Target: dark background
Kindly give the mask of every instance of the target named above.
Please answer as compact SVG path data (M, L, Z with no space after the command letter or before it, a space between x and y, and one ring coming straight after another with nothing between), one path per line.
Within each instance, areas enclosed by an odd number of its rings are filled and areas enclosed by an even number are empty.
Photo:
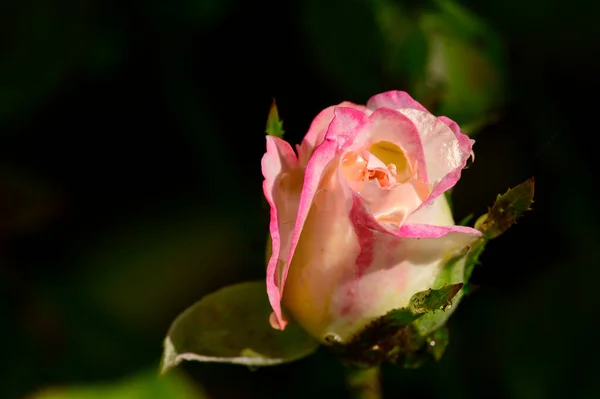
M596 243L598 220L595 203L598 70L598 7L582 3L503 1L297 1L186 0L133 2L64 0L59 2L4 0L0 5L0 295L2 355L0 397L21 398L43 387L106 382L157 367L164 335L176 315L205 294L233 282L263 278L268 214L262 195L260 161L265 149L264 128L271 100L276 97L288 141L298 143L319 110L345 100L363 104L373 94L392 89L407 90L435 112L457 120L476 138L476 161L464 174L453 195L456 218L484 213L496 195L530 177L536 176L535 208L503 236L491 242L471 280L480 288L463 302L450 321L451 343L443 360L413 371L384 367L385 397L464 398L593 398L600 390L597 360L599 334L595 321L599 303L596 287L600 274ZM322 351L297 363L252 372L243 367L193 364L182 367L215 398L309 397L315 395L346 398L342 365ZM440 59L431 55L441 42L451 49ZM443 77L434 79L428 72L431 65L441 68Z

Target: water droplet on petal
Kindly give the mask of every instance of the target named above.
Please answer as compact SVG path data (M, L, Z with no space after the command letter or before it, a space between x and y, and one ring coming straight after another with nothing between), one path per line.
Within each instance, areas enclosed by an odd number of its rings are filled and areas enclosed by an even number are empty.
M343 176L348 183L363 181L365 179L367 170L367 158L360 153L354 151L350 151L345 154L342 158L341 163L341 172Z
M397 175L397 168L395 164L391 163L386 166L393 177L396 177Z
M339 344L342 342L341 338L338 334L332 333L327 333L325 337L325 341L330 344Z
M338 135L336 139L337 139L337 152L339 153L344 151L349 141L348 139L349 139L347 135Z

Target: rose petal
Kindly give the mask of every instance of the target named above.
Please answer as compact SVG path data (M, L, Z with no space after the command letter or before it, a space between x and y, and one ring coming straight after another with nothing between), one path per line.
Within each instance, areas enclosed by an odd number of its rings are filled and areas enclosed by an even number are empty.
M439 226L451 226L455 224L450 207L445 195L440 195L430 203L422 206L407 217L405 224L431 224Z
M388 108L378 108L369 117L369 124L356 135L350 148L361 150L377 143L386 142L396 145L403 151L415 174L408 184L403 184L387 189L383 189L375 182L364 182L356 183L348 182L350 187L358 191L368 205L371 212L379 219L400 225L408 215L415 211L428 196L430 192L421 190L421 187L427 187L428 179L423 148L419 132L410 119L399 112ZM367 167L373 171L376 162L379 167L383 166L387 170L387 166L375 157L371 155Z
M406 306L414 293L431 288L442 264L443 260L461 251L481 236L480 232L474 229L458 226L445 226L411 225L392 232L375 221L359 196L354 196L354 205L349 216L357 236L360 249L351 275L339 279L337 291L330 304L331 324L324 329L348 339L355 329L391 310Z
M411 238L401 236L408 231L392 232L376 221L361 196L350 190L343 194L344 185L336 185L332 179L327 185L334 197L335 206L332 210L311 212L307 226L311 233L302 237L297 258L294 258L286 293L286 304L297 320L307 331L323 340L326 335L333 334L343 342L347 342L359 330L370 322L391 310L407 306L412 295L432 287L444 260L463 249L477 238L470 229L453 226L432 229L428 226L414 225L410 228Z
M359 193L368 206L370 212L379 222L384 223L384 222L394 224L399 226L404 223L407 217L421 205L422 201L414 187L410 184L401 184L391 189L382 189L376 181L370 181L362 183Z
M356 135L368 122L368 118L364 113L353 108L341 107L334 108L334 117L330 124L324 141L316 148L309 161L306 167L297 216L291 240L289 255L282 270L281 281L282 293L288 273L290 265L292 259L307 217L314 200L318 188L325 171L325 167L334 159L338 152L339 147L343 145L346 140L352 140ZM276 310L281 308L279 302L277 309L274 307L275 314L281 327L280 316Z
M370 115L371 126L368 132L369 136L368 141L374 143L381 141L388 141L401 147L412 161L416 163L416 171L418 180L426 184L429 181L427 172L426 161L426 155L424 151L424 145L418 127L412 121L412 120L401 113L389 108L379 108ZM362 139L357 137L356 142Z
M307 133L303 139L301 145L297 146L297 149L301 165L306 166L315 148L323 142L329 126L334 117L334 110L338 107L343 107L355 109L361 111L365 111L366 107L345 101L335 106L331 106L321 111L313 121Z
M383 107L395 109L416 109L425 112L429 111L407 93L403 91L388 91L371 97L367 103L367 109L375 110Z
M354 275L354 264L360 249L357 235L348 216L352 205L352 198L346 196L342 181L334 168L327 168L319 184L319 188L304 224L304 229L297 244L283 295L285 306L304 329L318 338L324 338L326 331L322 330L332 321L329 304L342 282Z
M477 238L471 235L448 230L437 238L402 238L378 231L372 231L371 234L357 233L366 239L361 242L361 251L358 257L371 258L368 267L362 266L363 272L355 277L348 276L339 280L335 295L331 299L329 308L332 315L330 324L322 330L336 334L344 339L350 339L357 330L391 310L406 307L414 294L434 287L434 283L445 260L458 253L472 243Z
M411 238L439 238L447 235L453 233L459 234L458 239L467 242L472 242L483 235L480 231L470 227L464 226L440 226L424 224L405 224L393 233L398 237Z
M289 144L283 140L273 136L267 136L267 150L262 159L262 172L265 179L263 183L263 189L265 197L270 206L270 233L272 241L272 254L267 266L266 277L267 292L269 299L281 328L285 328L285 322L282 318L280 302L281 297L280 293L281 289L279 258L282 252L286 253L289 246L291 230L281 225L280 221L289 220L291 216L295 216L294 195L294 190L289 188L282 191L281 183L284 178L298 172L298 161L294 152ZM295 218L291 217L292 223Z
M419 131L423 145L429 181L432 187L432 192L424 204L430 203L441 194L456 184L471 153L472 143L468 137L459 132L455 132L442 120L428 113L412 109L399 110L412 121Z

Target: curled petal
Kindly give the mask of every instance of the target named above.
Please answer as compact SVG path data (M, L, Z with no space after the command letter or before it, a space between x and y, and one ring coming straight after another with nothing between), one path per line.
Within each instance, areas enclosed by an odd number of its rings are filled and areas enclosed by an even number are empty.
M412 121L412 120L401 113L388 108L379 108L372 113L369 118L371 122L369 142L373 143L383 141L388 141L399 145L415 164L416 168L416 173L418 180L424 183L428 183L428 178L426 165L426 161L422 139L417 126Z
M462 226L442 226L422 224L405 224L393 233L398 237L411 238L439 238L454 233L462 235L458 241L472 242L483 235L480 231L470 227ZM461 248L466 245L462 245Z
M450 207L446 198L445 195L440 195L430 203L422 206L407 217L405 221L406 224L427 224L441 226L451 226L455 224Z
M341 317L330 330L337 328L344 332L344 324L353 323L355 319L362 317L376 318L390 310L406 306L414 293L431 288L444 260L466 248L481 236L479 230L458 226L405 225L394 231L376 222L359 197L355 196L353 208L349 216L357 233L360 250L355 262L355 270L352 278L342 285L338 298L338 305L343 303L344 307L337 307L337 312Z
M340 169L349 186L362 196L377 219L400 225L406 217L416 210L429 195L427 170L421 137L417 128L410 119L401 113L389 108L378 108L369 117L369 123L366 128L359 131L340 163ZM364 176L368 170L368 181Z
M475 140L471 139L466 135L462 133L458 124L449 118L441 115L438 119L447 125L454 133L461 147L465 148L471 148L475 142ZM474 154L472 150L471 150L470 154L472 158L472 161L474 161Z
M422 140L431 192L424 204L429 203L456 184L460 177L462 169L464 168L472 150L472 142L466 135L454 131L441 119L427 113L412 109L399 110L410 119L418 128Z
M345 101L335 106L331 106L321 111L313 121L301 144L297 148L301 165L306 166L314 150L324 141L329 125L334 117L334 110L339 107L343 107L355 109L361 111L365 111L366 107Z
M291 181L298 172L298 161L294 152L288 143L281 139L273 136L267 136L267 150L262 159L262 172L265 179L263 183L263 189L265 197L270 206L270 233L272 241L272 253L267 266L266 277L267 293L280 327L285 328L285 322L282 317L280 304L282 284L281 277L281 266L279 260L281 252L285 253L289 246L291 231L287 222L291 218L292 224L295 217L296 209L293 198L299 198L299 192L294 196L295 190Z

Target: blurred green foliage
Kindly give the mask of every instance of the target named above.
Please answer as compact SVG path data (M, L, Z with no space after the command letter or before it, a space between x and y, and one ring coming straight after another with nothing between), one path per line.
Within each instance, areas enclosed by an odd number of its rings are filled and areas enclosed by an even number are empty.
M148 372L147 371L116 382L101 384L92 384L85 386L47 389L27 398L29 399L161 399L165 398L176 399L205 399L206 395L181 375L173 373L159 379L154 371Z
M453 0L404 1L382 0L361 1L357 0L326 2L326 13L320 0L307 0L303 9L303 22L311 42L312 58L336 83L360 98L368 97L375 91L385 91L392 87L402 87L429 109L441 115L452 115L470 134L495 118L505 100L506 82L506 56L504 46L497 33L480 18Z
M240 0L106 1L25 2L6 0L0 13L0 305L3 316L2 398L23 398L50 387L103 386L158 366L164 335L175 316L206 294L228 284L263 278L268 211L262 199L260 160L264 152L264 122L274 96L286 125L286 140L298 144L314 116L324 107L346 100L364 104L370 95L389 89L406 89L432 109L460 122L469 132L477 131L476 160L453 191L453 205L457 221L469 214L482 214L497 194L531 176L536 176L536 205L518 225L488 245L470 281L480 288L464 299L449 321L450 343L442 360L412 371L384 367L384 392L391 396L474 398L485 397L536 398L595 397L600 390L594 353L598 334L594 318L599 304L595 286L600 277L596 252L598 217L594 190L596 146L587 141L598 88L598 4L580 2L462 1L359 1L245 2ZM254 372L230 365L187 365L182 368L214 398L348 396L343 385L343 366L326 351L297 362Z

